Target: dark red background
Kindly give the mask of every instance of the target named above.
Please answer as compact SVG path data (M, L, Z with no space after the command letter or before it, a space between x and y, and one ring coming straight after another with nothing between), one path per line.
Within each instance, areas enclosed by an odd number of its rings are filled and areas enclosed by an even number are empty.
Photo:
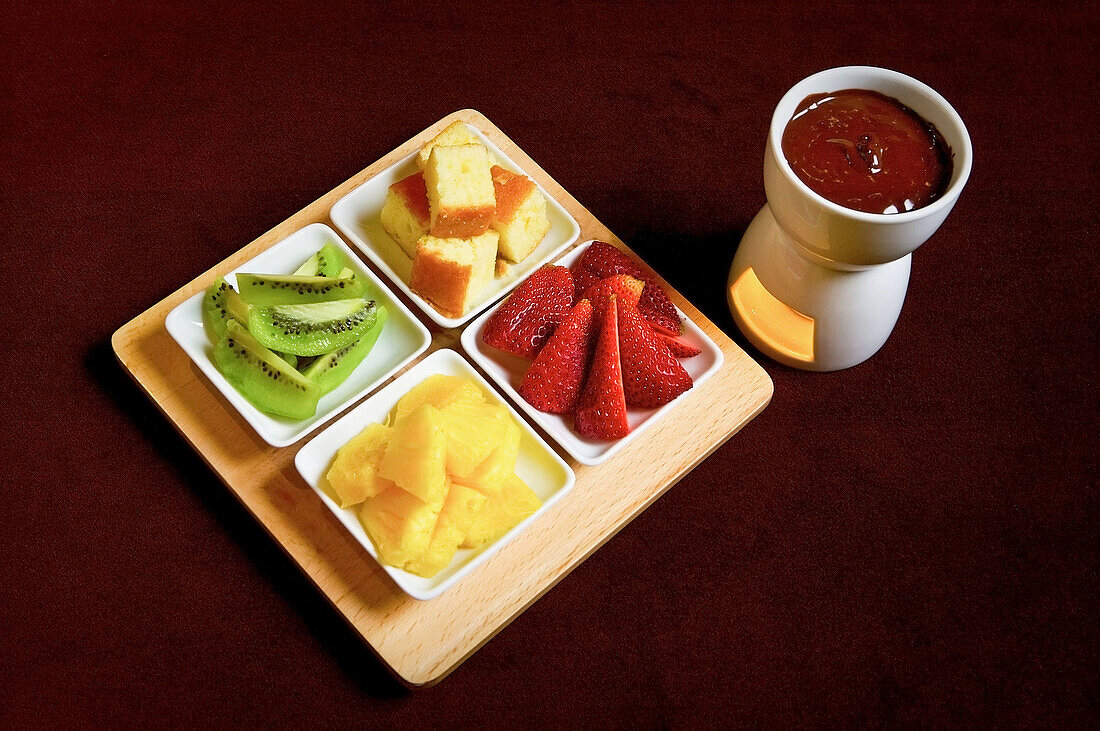
M537 13L499 1L484 11L343 5L3 3L0 18L3 333L5 409L0 520L0 723L13 724L475 724L492 726L532 721L681 726L701 722L1087 724L1096 722L1097 448L1097 5L1083 2L1058 11L1006 2L953 10L954 3L541 4ZM760 167L768 119L785 89L814 71L853 62L889 66L926 81L952 102L968 125L976 149L973 177L943 229L916 254L908 301L892 338L874 359L846 372L815 376L761 360L775 381L774 402L749 425L440 684L414 693L399 686L113 362L107 339L122 324L442 116L465 106L479 109L741 344L725 306L722 284L740 234L764 201Z

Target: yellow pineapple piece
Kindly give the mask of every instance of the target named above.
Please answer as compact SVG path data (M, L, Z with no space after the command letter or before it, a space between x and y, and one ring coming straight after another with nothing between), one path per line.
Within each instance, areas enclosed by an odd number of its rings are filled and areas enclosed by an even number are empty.
M383 424L369 424L365 429L340 448L327 474L327 478L335 493L341 507L346 508L359 503L381 492L394 484L378 475L378 466L389 440L391 429Z
M509 417L502 437L499 444L484 461L480 464L467 476L455 476L455 481L467 486L475 488L487 494L499 491L506 480L514 472L519 450L521 433L518 425Z
M427 503L442 503L446 493L446 421L440 411L432 406L425 404L395 422L392 429L390 441L379 464L378 474Z
M412 559L405 565L405 569L425 577L432 577L450 564L459 544L464 540L466 533L487 502L487 498L478 491L461 485L454 484L449 486L449 490L427 549L421 556Z
M467 531L465 538L460 545L465 548L475 548L498 539L523 520L538 510L542 503L526 483L513 473L506 478L503 485L499 491L487 495L488 500L485 506L477 515Z
M401 568L408 562L422 555L428 547L442 507L442 501L427 503L397 486L386 489L377 495L366 500L359 509L359 519L375 545L380 560L384 563Z
M447 422L447 471L454 478L468 477L502 442L511 423L511 418L507 410L501 405L484 403L479 404L457 403L446 407L442 412Z
M391 416L391 424L425 404L441 409L457 403L485 403L484 395L481 389L473 382L465 378L440 374L435 374L427 378L404 395L398 402Z

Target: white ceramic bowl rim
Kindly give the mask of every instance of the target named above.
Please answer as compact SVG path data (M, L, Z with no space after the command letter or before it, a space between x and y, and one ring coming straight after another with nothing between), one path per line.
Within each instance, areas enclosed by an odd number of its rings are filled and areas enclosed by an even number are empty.
M959 114L939 93L919 80L893 70L870 66L845 66L823 70L799 81L782 97L773 114L769 132L768 143L780 169L792 184L829 211L861 221L885 224L902 224L933 215L953 205L967 181L972 168L972 146L969 134ZM795 108L800 101L810 94L831 92L846 87L828 83L853 74L870 74L884 80L896 82L923 93L941 108L958 130L959 138L945 141L949 142L954 155L953 162L956 168L948 187L940 198L928 205L911 211L889 214L868 213L845 207L829 200L814 191L797 176L787 161L781 147L782 136L791 115L784 110ZM820 84L820 89L807 88Z

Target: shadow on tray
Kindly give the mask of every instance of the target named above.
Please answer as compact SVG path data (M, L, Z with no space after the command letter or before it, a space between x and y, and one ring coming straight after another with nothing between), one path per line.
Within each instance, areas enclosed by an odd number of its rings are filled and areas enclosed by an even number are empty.
M216 517L266 579L299 613L314 636L364 692L380 697L389 698L406 695L409 691L396 679L343 618L325 599L183 439L117 363L109 341L93 346L84 363L97 384L134 422L161 456L178 470L205 507Z

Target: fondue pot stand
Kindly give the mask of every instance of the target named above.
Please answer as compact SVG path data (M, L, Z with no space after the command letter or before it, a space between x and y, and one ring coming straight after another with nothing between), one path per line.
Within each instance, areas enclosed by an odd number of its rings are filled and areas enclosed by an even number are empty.
M943 97L926 85L904 74L876 67L854 66L825 70L800 81L781 99L772 117L764 160L764 183L768 201L749 226L734 257L728 278L727 297L733 318L746 337L762 352L785 365L808 370L833 371L857 365L876 353L887 340L900 314L909 280L912 252L928 239L947 217L968 179L972 164L972 147L964 122ZM953 153L953 172L943 196L924 207L903 213L887 214L866 213L841 206L814 192L794 174L782 151L782 137L787 124L804 97L843 89L865 89L892 96L936 127Z

